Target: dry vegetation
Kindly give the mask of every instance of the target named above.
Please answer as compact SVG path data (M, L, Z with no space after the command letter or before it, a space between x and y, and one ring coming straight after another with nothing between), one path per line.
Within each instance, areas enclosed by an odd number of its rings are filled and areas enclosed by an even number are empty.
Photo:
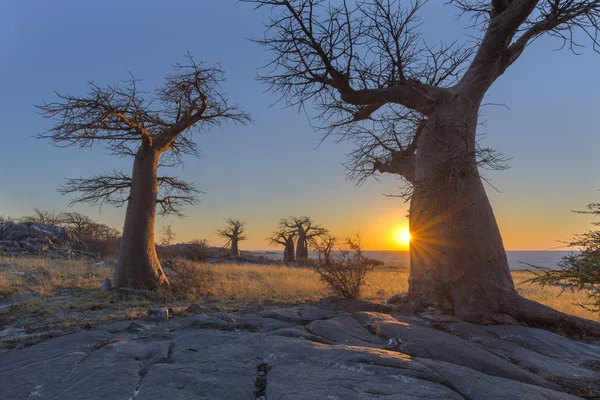
M98 290L104 278L112 275L112 268L105 266L98 266L82 260L16 259L0 258L0 332L7 326L17 326L28 331L60 329L64 332L74 329L89 328L104 321L133 319L142 316L152 303L173 307L176 312L182 311L192 302L211 303L223 309L235 309L257 303L276 303L289 304L316 301L328 295L326 287L313 270L307 268L267 265L248 265L184 263L185 267L173 275L173 289L157 298L137 298L112 292L104 294ZM600 318L577 305L585 300L585 294L578 292L561 292L560 288L531 285L518 285L519 292L525 296L564 312L595 320ZM361 297L368 300L381 301L408 288L408 270L390 266L377 267L367 276ZM517 284L529 278L531 273L524 271L514 271L513 276ZM25 301L16 306L1 309L2 302L7 303L18 296Z

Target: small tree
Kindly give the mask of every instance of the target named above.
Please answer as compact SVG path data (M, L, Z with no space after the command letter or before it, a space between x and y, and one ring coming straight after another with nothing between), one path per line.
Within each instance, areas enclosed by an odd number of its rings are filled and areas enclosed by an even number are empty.
M163 227L162 231L163 235L163 239L161 241L161 245L163 246L167 246L173 243L174 239L175 239L176 235L173 229L172 222L170 222L165 226Z
M321 263L332 264L332 259L331 254L338 241L338 239L328 233L326 233L318 236L315 242L315 248L318 253L318 261Z
M365 257L362 252L362 247L360 235L356 234L345 238L342 244L335 253L331 253L331 248L327 260L322 260L314 265L314 269L319 275L322 281L326 283L333 294L343 298L356 298L360 295L364 282L366 276L378 263ZM327 241L333 244L335 240Z
M105 224L99 223L88 216L77 212L69 212L65 213L61 213L62 217L62 225L68 229L78 237L85 244L89 251L96 252L99 257L116 257L121 238L120 232L116 229Z
M106 203L116 206L127 205L125 220L115 275L115 286L150 289L168 282L157 257L155 248L154 225L157 205L161 214L173 214L181 216L181 206L195 203L196 190L192 184L173 176L158 176L159 166L172 167L182 164L182 156L198 154L197 144L193 141L193 133L207 130L228 121L245 124L250 117L237 106L229 104L221 92L220 83L224 81L224 73L219 67L213 68L196 62L188 52L187 63L175 65L173 74L167 76L162 86L156 89L153 96L139 90L134 77L122 87L114 86L100 87L91 82L89 94L82 96L58 95L58 101L38 106L44 117L54 119L54 126L38 138L48 139L57 146L73 146L85 148L100 144L115 155L133 158L132 175L117 171L89 177L69 179L59 191L64 194L83 193L72 202L86 202L99 205Z
M284 262L295 262L295 239L297 235L296 231L287 227L287 226L282 222L286 220L282 220L279 225L278 231L274 232L273 235L266 239L268 241L273 245L280 245L284 246L283 259Z
M589 310L595 312L600 313L600 230L593 230L576 236L568 245L579 249L580 253L573 253L563 258L558 265L558 269L551 269L546 267L536 266L535 277L522 283L538 283L543 286L548 285L565 285L572 290L583 290L587 295L587 302L579 305ZM584 211L576 211L580 213L596 215L600 215L600 202L587 205L588 209ZM600 222L594 222L593 225L600 226Z
M244 233L244 228L245 222L238 220L229 218L225 220L227 227L222 229L217 229L217 234L228 240L224 247L230 246L231 251L231 255L236 256L240 256L239 246L239 242L247 239L247 237Z

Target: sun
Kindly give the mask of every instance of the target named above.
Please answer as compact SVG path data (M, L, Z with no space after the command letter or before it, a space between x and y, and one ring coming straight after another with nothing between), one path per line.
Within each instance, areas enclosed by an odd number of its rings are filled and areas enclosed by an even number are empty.
M407 229L403 228L397 230L394 238L397 243L403 246L408 246L410 242L411 237L410 233Z

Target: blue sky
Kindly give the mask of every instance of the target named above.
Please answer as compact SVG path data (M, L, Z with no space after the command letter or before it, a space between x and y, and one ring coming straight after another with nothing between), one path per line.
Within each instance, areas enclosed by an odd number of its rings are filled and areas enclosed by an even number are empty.
M83 94L89 79L101 85L118 83L128 77L128 70L143 80L142 87L152 90L188 48L198 60L221 63L229 78L224 87L230 101L240 103L256 121L251 125L239 127L228 125L212 133L196 136L204 157L189 160L179 174L205 192L199 205L186 209L187 219L173 219L178 241L203 237L218 245L214 232L228 216L247 220L250 238L245 248L266 248L265 239L280 218L291 215L309 215L338 234L360 231L371 249L394 249L393 231L406 227L406 205L402 200L381 195L398 191L396 179L386 176L381 182L369 181L359 188L347 180L341 163L351 146L327 141L316 149L320 135L312 131L305 115L276 103L278 96L265 92L267 86L255 80L256 71L269 57L265 50L247 39L262 35L266 13L234 0L203 0L55 1L3 0L0 4L0 133L3 145L0 149L0 214L19 216L29 214L33 206L57 211L66 210L70 199L55 192L64 177L86 176L106 170L131 168L130 160L113 158L99 147L88 150L54 148L47 142L31 138L50 126L50 121L40 118L33 105L54 99L54 92ZM484 102L507 105L483 107L480 132L486 135L483 142L513 157L509 171L487 173L501 193L488 189L507 249L549 249L573 233L587 229L590 219L569 212L599 198L600 183L599 128L600 56L587 48L578 57L567 50L555 51L561 43L547 37L534 43L520 60L493 86ZM462 38L463 21L457 21L453 10L433 1L424 11L426 40ZM72 208L121 229L124 210L78 206ZM169 221L157 219L157 229Z

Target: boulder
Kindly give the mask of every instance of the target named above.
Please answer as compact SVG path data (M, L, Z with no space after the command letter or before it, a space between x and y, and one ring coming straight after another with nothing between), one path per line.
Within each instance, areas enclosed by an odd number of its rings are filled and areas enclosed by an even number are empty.
M169 310L166 308L149 308L148 311L148 319L153 320L159 321L168 320L169 316Z
M102 283L100 289L103 292L108 292L112 290L112 283L110 279L110 278L107 277Z

